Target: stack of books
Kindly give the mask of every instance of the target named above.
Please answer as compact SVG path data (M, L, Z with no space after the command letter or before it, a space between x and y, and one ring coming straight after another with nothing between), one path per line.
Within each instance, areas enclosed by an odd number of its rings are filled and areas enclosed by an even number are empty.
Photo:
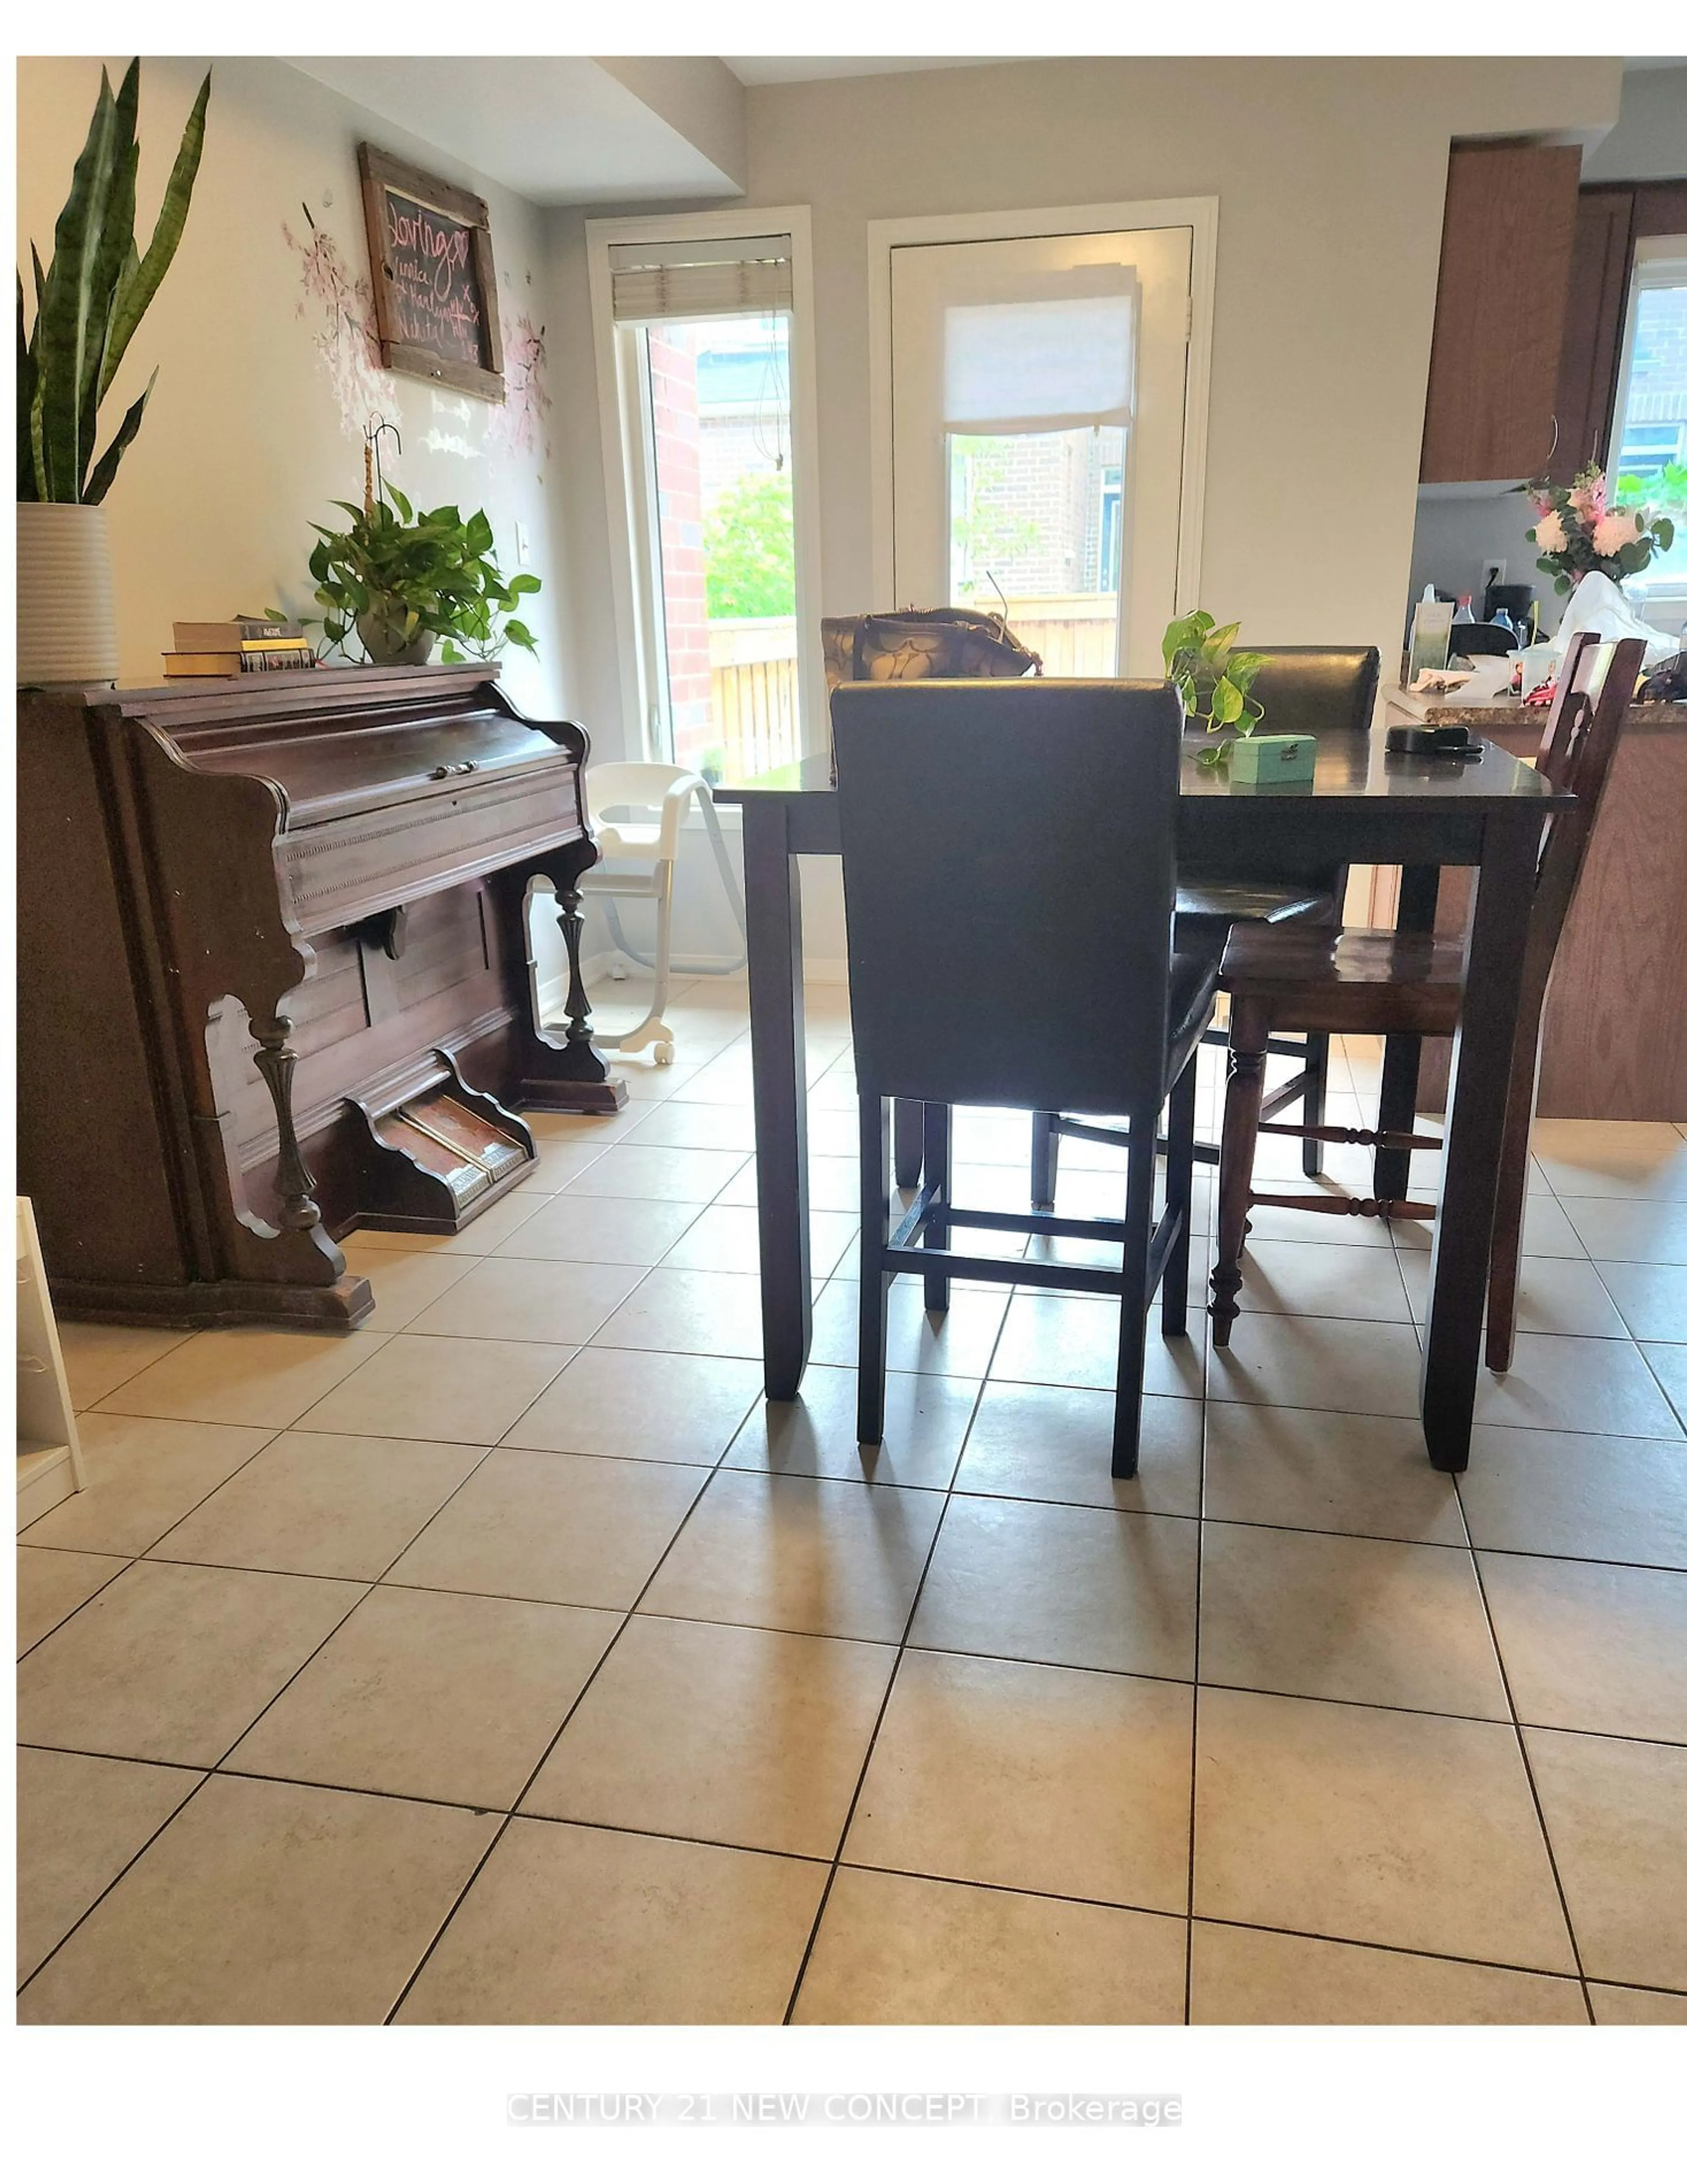
M216 678L242 673L307 668L315 665L312 645L298 621L242 616L223 621L176 621L174 625L175 649L162 655L166 681Z

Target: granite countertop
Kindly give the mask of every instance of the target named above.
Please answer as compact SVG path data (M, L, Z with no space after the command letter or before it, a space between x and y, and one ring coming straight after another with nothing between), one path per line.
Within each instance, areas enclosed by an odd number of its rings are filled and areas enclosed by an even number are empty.
M1510 697L1473 697L1460 690L1438 696L1425 693L1414 693L1397 686L1385 692L1385 703L1391 710L1410 716L1430 726L1458 726L1494 733L1542 722L1547 708L1528 705ZM1687 701L1637 703L1630 707L1624 729L1687 729Z

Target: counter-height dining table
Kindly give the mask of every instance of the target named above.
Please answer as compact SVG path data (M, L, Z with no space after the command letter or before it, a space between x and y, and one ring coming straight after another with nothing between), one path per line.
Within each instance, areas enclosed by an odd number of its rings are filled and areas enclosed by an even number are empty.
M1311 783L1252 788L1200 762L1200 739L1186 740L1177 826L1179 859L1204 873L1259 874L1278 862L1400 866L1398 923L1402 929L1431 929L1441 866L1472 867L1474 897L1466 943L1464 994L1455 1048L1422 1364L1421 1414L1428 1454L1438 1469L1462 1471L1468 1459L1508 1068L1517 1025L1520 978L1543 820L1564 798L1531 767L1490 744L1477 759L1419 758L1388 754L1381 733L1322 734ZM801 911L797 858L841 855L838 798L822 755L715 792L717 803L742 807L766 1393L778 1400L797 1396L808 1359L811 1327ZM1384 1124L1409 1128L1417 1042L1386 1055L1382 1078ZM1004 996L1002 1039L1019 1038L1022 1016Z

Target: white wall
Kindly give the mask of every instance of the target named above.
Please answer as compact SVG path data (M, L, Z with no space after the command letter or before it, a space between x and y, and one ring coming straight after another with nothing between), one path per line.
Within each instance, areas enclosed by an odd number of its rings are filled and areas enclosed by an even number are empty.
M1538 550L1526 535L1537 519L1527 498L1514 493L1453 493L1427 489L1420 495L1407 597L1409 602L1421 598L1426 583L1454 593L1472 593L1475 612L1481 614L1480 588L1485 563L1496 560L1506 563L1506 582L1533 585L1541 611L1543 633L1555 633L1566 601L1554 591L1552 579L1537 568Z
M824 611L871 606L866 226L876 218L1217 193L1221 210L1202 599L1261 642L1398 642L1411 566L1417 460L1450 138L1536 131L1597 137L1617 117L1618 64L1598 60L1108 60L1037 61L754 89L748 96L748 203L808 203L814 223ZM619 755L619 667L607 572L608 527L580 213L541 213L277 61L218 63L203 170L181 256L130 353L120 397L161 365L158 393L111 497L124 677L151 679L173 618L308 601L310 520L360 492L361 456L315 343L325 321L281 232L306 200L356 275L367 271L354 148L364 136L476 188L490 202L504 307L545 325L552 407L538 452L511 450L487 407L384 374L367 393L405 432L398 482L417 499L487 505L506 554L517 519L531 532L542 659L508 670L519 702L580 720L605 756ZM19 64L19 235L47 242L92 105L97 63L25 59ZM151 213L200 68L168 59L143 66L142 210ZM690 952L728 953L732 933L712 916L710 868L697 862L682 945ZM822 866L809 911L811 956L843 955L833 874Z
M810 204L814 235L824 611L841 614L887 604L871 595L866 224L877 218L1217 194L1221 206L1202 602L1260 643L1376 642L1387 659L1400 645L1417 512L1417 478L1450 141L1456 136L1529 132L1595 139L1616 120L1621 78L1614 60L1090 60L1040 61L757 88L749 92L748 204ZM571 348L569 530L579 691L609 739L617 677L595 414L587 415L587 284L578 214L554 216L551 265ZM810 889L810 954L842 955L835 889Z
M826 610L871 607L867 453L866 222L877 217L1210 194L1221 200L1202 601L1258 642L1395 641L1407 577L1450 138L1461 134L1597 130L1614 119L1619 76L1611 62L1082 59L755 90L750 95L751 199L811 203L814 220Z
M156 682L175 618L218 619L245 608L314 612L307 565L315 520L344 521L331 504L362 498L362 420L373 407L399 425L404 448L387 473L416 502L487 507L505 568L515 565L515 524L524 524L543 591L531 604L540 659L512 658L504 676L517 702L542 715L564 710L568 678L564 639L566 564L545 451L550 421L541 418L531 448L512 443L520 413L355 364L357 342L342 341L341 392L323 354L332 314L304 287L303 256L282 232L309 242L305 205L354 280L367 280L368 258L355 148L366 136L487 198L506 334L524 314L548 333L556 318L547 292L544 240L538 211L276 60L231 59L215 63L202 166L179 255L135 338L107 408L108 430L158 365L158 387L109 498L123 680ZM33 237L46 259L98 89L97 60L22 58L19 64L19 262ZM142 67L137 232L143 246L204 62L149 58Z

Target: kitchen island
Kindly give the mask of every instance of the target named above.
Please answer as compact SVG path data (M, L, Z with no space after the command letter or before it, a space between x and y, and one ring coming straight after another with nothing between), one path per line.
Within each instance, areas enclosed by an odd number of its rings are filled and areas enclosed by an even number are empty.
M1562 937L1545 1016L1537 1112L1542 1116L1679 1122L1687 1119L1687 702L1635 704L1629 712L1579 889ZM1545 710L1506 699L1473 699L1456 692L1436 698L1395 688L1384 695L1385 724L1462 725L1519 757L1532 758L1539 745ZM1425 1042L1420 1079L1420 1106L1437 1112L1445 1100L1449 1050L1446 1041ZM1463 874L1450 869L1443 875L1436 929L1450 934L1464 930L1469 894ZM1391 890L1379 872L1368 914L1374 923L1393 923Z

